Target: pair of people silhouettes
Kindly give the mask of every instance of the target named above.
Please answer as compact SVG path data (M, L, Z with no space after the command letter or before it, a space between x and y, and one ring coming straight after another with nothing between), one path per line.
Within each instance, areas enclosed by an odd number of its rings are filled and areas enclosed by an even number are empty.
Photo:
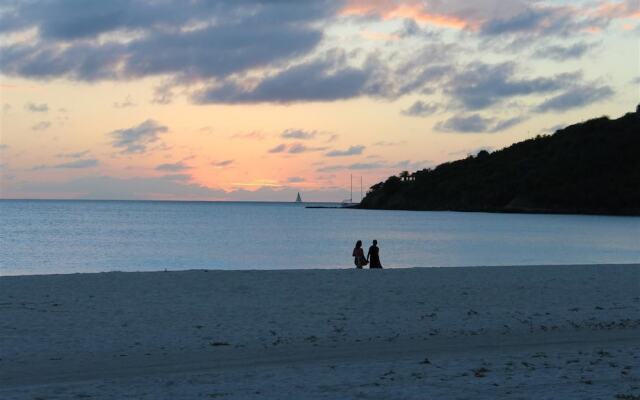
M368 264L370 269L381 269L382 267L379 256L379 249L377 245L377 240L373 240L373 244L370 247L366 257L362 248L362 241L358 240L353 251L354 262L357 269L361 269Z

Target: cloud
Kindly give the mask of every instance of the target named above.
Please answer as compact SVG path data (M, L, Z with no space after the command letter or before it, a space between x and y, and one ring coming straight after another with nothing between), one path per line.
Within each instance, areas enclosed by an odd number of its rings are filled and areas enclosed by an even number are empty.
M475 61L453 76L444 90L457 103L465 110L475 110L484 109L513 97L554 92L568 87L581 78L581 73L562 73L549 78L544 77L525 79L515 77L516 64L511 62L496 64L487 64Z
M263 133L256 131L251 131L253 132L243 133L237 133L232 135L231 138L235 139L256 140L262 140L266 137Z
M486 151L490 153L494 150L494 147L490 146L480 146L482 147L478 147L470 149L466 149L450 152L449 151L448 155L455 156L459 156L463 155L466 156L471 155L475 156L481 151Z
M435 113L439 110L439 106L437 104L427 103L421 101L417 101L407 109L402 111L403 115L411 116L424 117L429 116Z
M368 0L349 0L341 12L341 14L349 16L364 16L371 17L375 16L384 19L396 19L411 20L416 22L456 29L463 29L472 28L476 23L473 18L462 15L457 15L454 9L446 6L446 2L423 2L411 1L403 2Z
M231 80L195 93L193 99L200 104L213 103L231 104L272 102L279 103L291 103L305 101L331 101L356 97L364 94L367 81L372 71L342 65L336 68L337 61L333 56L327 59L320 59L292 66L262 79L254 88L245 88L238 82Z
M326 147L309 147L301 143L295 143L291 145L290 145L288 149L288 153L293 154L297 154L309 152L322 151L326 149Z
M396 142L388 141L378 141L373 144L374 146L387 147L395 146L403 144L406 144L406 141L394 141Z
M125 99L121 102L114 102L113 104L114 108L120 109L125 108L136 106L136 104L131 100L131 96L129 95L127 95Z
M611 20L628 16L637 11L638 5L630 6L635 0L613 4L605 2L597 3L584 3L567 5L538 2L529 2L518 0L478 0L471 2L464 0L438 1L434 0L412 1L349 0L341 12L345 16L375 17L383 19L400 19L426 25L470 32L483 36L492 37L518 36L522 37L557 36L567 36L596 28L604 29ZM417 29L409 27L409 32L415 32Z
M40 113L49 111L49 106L45 103L37 104L30 102L25 105L25 109L31 112L36 112Z
M290 139L309 140L315 138L318 132L312 131L307 131L296 129L288 129L282 132L280 136L285 139Z
M529 7L516 14L508 17L492 19L482 24L481 30L483 34L490 35L501 35L519 33L531 33L540 32L545 26L548 33L557 32L565 32L571 24L573 16L569 8L559 7Z
M63 163L52 166L52 168L67 168L76 169L89 168L97 166L100 162L96 159L81 159Z
M63 158L81 158L89 154L90 152L89 150L85 150L83 151L67 153L60 153L56 155L56 157Z
M396 163L391 163L383 161L373 162L361 162L349 164L324 166L317 169L317 172L334 172L344 170L360 171L373 170L384 170L407 169L415 170L424 168L427 165L432 163L429 161L412 162L408 160L404 160Z
M320 189L302 189L296 185L292 186L266 187L262 187L256 190L252 191L242 189L228 192L224 198L235 201L263 201L266 199L273 201L291 202L295 199L298 192L300 192L306 202L337 202L349 196L348 189L331 187Z
M427 160L413 162L409 160L404 160L391 165L390 164L389 168L393 168L407 170L411 171L420 170L425 168L433 163L431 161Z
M122 149L122 153L144 153L146 150L148 145L159 140L160 134L167 132L168 128L151 119L148 119L140 124L131 128L115 130L110 133L110 135L113 139L112 144L114 147Z
M329 1L299 2L267 2L256 0L237 2L200 2L166 1L158 2L118 0L85 4L80 8L74 0L58 0L39 4L27 2L10 4L0 16L0 25L6 33L36 28L37 36L34 41L14 43L0 47L3 61L1 71L5 75L44 79L59 78L88 81L105 80L120 80L161 75L189 81L224 77L269 65L306 54L315 48L323 37L318 23L335 12L336 5Z
M496 133L507 129L524 121L524 117L516 117L504 120L499 120L492 118L485 118L478 114L454 116L444 121L440 121L435 125L435 129L442 132L475 133Z
M373 162L371 163L356 163L345 165L335 165L325 166L317 169L318 172L333 172L343 170L373 170L386 168L388 165L382 162Z
M582 107L608 99L616 92L609 86L587 85L575 86L558 95L548 99L535 108L536 112L563 111L575 108Z
M37 131L46 130L51 126L51 122L47 121L41 121L31 127L32 130Z
M304 178L300 177L291 177L287 179L288 184L289 183L301 183L307 181Z
M229 160L215 161L211 162L211 165L215 167L221 168L229 166L234 163L234 160L230 159Z
M273 154L286 152L290 154L298 154L302 153L309 152L321 151L326 150L326 147L310 147L305 145L301 143L294 143L289 145L285 144L281 144L272 148L267 151Z
M34 166L31 170L56 169L82 169L95 167L100 164L99 160L91 158L92 159L79 159L68 162L58 164L50 165L45 164Z
M361 155L365 148L365 146L361 145L357 145L355 146L351 146L347 149L343 150L333 150L327 153L326 152L326 156L331 157L339 157L357 155Z
M192 177L188 174L166 174L168 175L164 175L160 178L165 179L170 181L174 181L185 182L190 181Z
M538 49L534 54L535 57L541 58L545 58L560 62L572 59L582 58L590 49L594 48L594 44L584 43L580 43L576 43L569 46L548 46Z
M159 171L170 172L177 172L187 170L191 168L190 166L181 161L180 162L172 163L166 163L158 165L155 169Z
M285 144L280 144L268 150L269 153L280 153L285 151L287 147Z
M13 188L7 188L7 192L14 197L26 196L31 197L42 197L42 193L51 198L105 199L135 200L140 199L214 199L224 197L227 193L223 190L187 183L184 175L169 175L161 177L146 177L122 178L107 176L95 176L91 175L62 182L44 182L30 181Z
M551 93L578 76L570 74L531 78L515 77L513 67L466 68L455 73L458 57L464 57L474 45L486 46L487 42L512 40L504 37L518 36L523 44L544 36L577 36L589 29L606 27L610 20L636 15L637 6L628 2L614 7L614 3L563 5L518 0L434 1L354 0L338 1L323 0L302 2L246 0L236 2L116 0L78 6L75 0L53 0L46 2L9 2L0 13L0 33L34 32L29 40L14 39L0 46L0 73L6 76L47 80L57 78L90 82L107 80L126 81L155 77L163 82L155 88L153 101L166 104L181 92L199 104L220 104L322 102L368 97L393 100L410 93L429 94L441 89L467 110L480 110L510 97ZM342 36L325 33L346 18L357 24L393 19L402 22L402 30L390 34L396 39L421 41L419 45L359 48L357 43L340 43ZM581 56L588 45L578 43L567 46L550 46L539 50L539 56L557 59ZM431 103L416 103L404 114L422 117L435 111ZM465 31L454 39L433 30L433 26ZM134 103L128 98L113 107L128 107Z

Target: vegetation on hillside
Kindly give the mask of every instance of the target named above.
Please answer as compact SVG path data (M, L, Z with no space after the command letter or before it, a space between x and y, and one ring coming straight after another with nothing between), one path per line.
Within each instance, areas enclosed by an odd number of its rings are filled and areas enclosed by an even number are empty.
M424 169L410 174L406 171L373 186L361 203L360 208L377 209L482 211L542 212L640 215L640 105L636 111L614 120L603 117L576 124L557 131L552 135L539 136L491 153L484 151L462 160L442 164L432 169Z

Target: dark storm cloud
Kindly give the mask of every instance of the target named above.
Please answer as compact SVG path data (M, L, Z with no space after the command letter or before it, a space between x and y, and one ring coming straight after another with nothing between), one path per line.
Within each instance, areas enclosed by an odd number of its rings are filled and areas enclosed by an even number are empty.
M331 157L339 157L357 155L361 155L365 148L365 146L361 145L357 145L355 146L351 146L347 149L343 150L333 150L326 153L326 156Z
M111 132L110 135L113 139L112 146L122 149L122 153L142 153L146 151L148 145L159 140L160 134L167 132L168 128L153 120L149 119L138 125L130 128L116 130Z
M107 79L124 79L156 75L169 75L181 80L219 78L306 54L315 48L322 37L322 31L314 24L333 13L338 5L334 2L275 2L252 0L234 2L170 1L161 2L131 1L86 2L65 0L36 3L15 3L2 14L2 22L13 21L3 28L7 31L38 27L39 39L31 43L16 43L0 47L3 62L0 69L6 75L46 79L62 77L87 81ZM128 41L117 40L95 41L100 34L110 34L114 37L128 37Z
M449 83L444 90L453 100L467 110L477 110L489 107L506 99L518 96L554 92L568 87L581 77L581 73L565 73L556 75L552 77L542 77L527 79L516 77L516 63L491 64L477 63L472 63L452 77Z
M485 118L478 114L472 114L470 115L454 116L444 121L439 122L435 125L436 130L443 132L464 133L494 133L502 131L518 124L524 121L524 118L520 117L516 117L504 120L498 120L494 118Z
M610 86L586 85L582 85L573 87L560 94L549 99L540 104L535 110L539 112L560 111L565 111L571 109L585 106L607 99L614 95L614 90Z

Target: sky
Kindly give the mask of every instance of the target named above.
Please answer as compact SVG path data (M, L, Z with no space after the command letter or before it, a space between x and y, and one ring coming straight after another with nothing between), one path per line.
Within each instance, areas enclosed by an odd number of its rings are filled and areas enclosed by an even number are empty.
M2 0L0 7L0 198L21 198L293 201L298 191L306 201L340 201L349 197L350 175L355 181L354 201L360 200L360 178L366 188L404 170L414 171L465 157L482 149L490 151L603 114L613 118L635 109L640 100L640 1L433 0L417 1L371 0L318 1L200 0L20 1Z

